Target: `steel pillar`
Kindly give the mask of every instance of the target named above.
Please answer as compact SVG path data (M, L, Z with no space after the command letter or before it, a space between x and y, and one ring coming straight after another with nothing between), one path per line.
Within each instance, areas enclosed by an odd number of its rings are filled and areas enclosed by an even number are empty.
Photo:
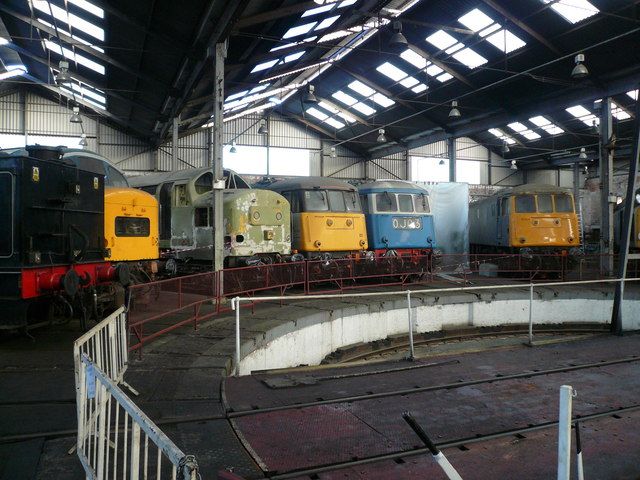
M628 178L627 192L625 199L623 218L623 223L620 230L620 240L619 261L617 274L617 278L622 279L626 278L630 239L632 228L632 222L635 203L635 197L640 158L640 101L636 101L636 111L634 135L633 154L630 160ZM622 304L624 292L624 282L620 282L616 284L612 314L611 331L619 335L623 333L622 322Z
M614 269L613 258L613 246L614 236L613 215L614 203L611 202L611 196L613 188L613 150L607 147L610 141L612 132L611 98L608 97L602 100L600 107L600 163L601 207L600 250L603 255L601 267L605 275L611 275Z
M449 162L449 182L456 182L456 138L447 138L447 147Z
M487 148L487 183L488 185L492 185L492 154L491 150Z
M178 143L179 125L180 121L179 117L173 117L172 140L172 160L171 171L175 171L178 170Z
M213 217L212 221L213 231L213 271L219 271L223 269L223 256L224 240L223 228L224 224L223 217L223 196L224 184L223 161L223 113L224 91L224 69L227 47L226 43L216 43L214 58L214 82L213 139L212 171L213 175ZM220 278L220 288L222 288L222 278Z

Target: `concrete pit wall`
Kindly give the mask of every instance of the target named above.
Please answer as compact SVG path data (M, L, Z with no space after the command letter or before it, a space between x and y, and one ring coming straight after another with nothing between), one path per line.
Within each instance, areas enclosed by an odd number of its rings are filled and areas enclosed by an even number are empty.
M301 365L318 365L326 356L342 347L384 339L390 336L408 334L407 302L404 296L382 297L354 298L352 303L342 300L331 302L330 308L317 301L297 302L297 306L284 307L283 320L276 326L264 329L261 334L251 339L242 339L240 372L242 376L257 370L294 367ZM415 333L426 333L460 327L482 327L527 324L529 320L529 291L518 290L478 294L465 293L436 297L423 294L412 295L412 313ZM558 289L540 288L534 292L533 311L534 324L610 323L613 291L595 290L579 290L575 288L563 287ZM640 329L640 289L626 294L623 308L624 330L628 331ZM251 330L252 317L244 314L241 324Z

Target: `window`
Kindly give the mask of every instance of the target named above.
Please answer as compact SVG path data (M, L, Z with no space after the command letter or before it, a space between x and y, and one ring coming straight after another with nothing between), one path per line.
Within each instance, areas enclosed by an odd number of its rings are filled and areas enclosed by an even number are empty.
M462 182L472 184L481 184L481 169L483 164L482 162L466 160L456 160L456 182Z
M149 186L135 187L145 192L155 196L157 189L158 186L156 185L153 185Z
M115 233L117 237L148 237L150 234L150 221L148 218L128 217L115 217Z
M369 212L368 198L367 195L360 195L360 200L362 208L363 213L368 214Z
M231 145L225 145L223 152L223 164L224 168L233 170L241 174L254 175L267 175L267 167L266 148L262 147L246 146L236 146L236 153L230 153Z
M513 122L509 124L508 123L508 127L523 136L529 140L535 140L541 138L539 134L533 131L528 128L523 124L519 122Z
M449 161L445 158L411 156L411 181L434 182L449 182L449 171L448 167ZM440 161L444 161L444 164L440 165Z
M344 192L344 200L346 207L347 212L361 212L362 210L357 192Z
M345 199L342 191L328 191L328 195L330 210L336 212L342 212L346 211Z
M402 212L413 212L413 199L411 195L407 194L400 194L398 195L398 199L399 211Z
M285 148L281 148L269 147L269 161L268 170L270 175L293 176L309 176L310 172L310 165L309 150L305 149Z
M397 210L396 196L387 192L383 193L378 193L375 195L376 203L376 212L396 212Z
M503 197L501 201L501 215L504 216L508 216L509 210L510 198L512 197Z
M421 91L426 90L427 87L416 79L410 76L405 72L389 62L385 62L376 68L376 70L393 80L399 83L406 88L411 88L418 93ZM415 59L416 52L409 50L405 52L405 56L409 55L409 57ZM407 52L411 52L408 55Z
M284 39L290 38L308 33L312 29L313 29L318 22L313 22L290 28L282 37Z
M516 213L536 213L535 197L534 195L517 195L516 198Z
M515 144L516 142L515 140L500 129L496 128L492 128L488 130L489 133L497 138L508 144Z
M564 130L553 123L544 116L536 116L529 119L530 122L541 128L551 135L554 135L564 133Z
M488 60L470 48L466 47L464 43L458 41L452 36L443 30L439 30L426 38L426 41L430 43L439 49L444 50L447 54L451 54L457 60L471 69L475 68L488 62Z
M289 203L291 209L291 213L300 213L299 202L299 192L295 191L290 191L286 192L282 192L283 198L284 196Z
M552 3L551 8L568 21L573 24L597 14L599 11L596 7L586 0L542 0L543 4L548 4Z
M536 210L540 213L553 213L553 204L551 195L547 194L537 194L538 210Z
M194 212L194 227L210 227L208 208L196 208Z
M304 191L304 211L328 211L329 208L328 205L326 192L321 190L311 190L307 191Z
M581 105L577 105L565 109L569 114L583 122L586 125L590 127L594 125L599 125L599 119L588 110Z
M195 189L197 194L203 194L212 190L213 173L207 172L196 179L194 183Z
M561 213L573 213L574 211L572 196L567 194L554 194L555 200L555 208L556 212Z
M421 194L419 195L415 195L414 197L415 211L419 213L430 213L430 209L428 197L426 194Z

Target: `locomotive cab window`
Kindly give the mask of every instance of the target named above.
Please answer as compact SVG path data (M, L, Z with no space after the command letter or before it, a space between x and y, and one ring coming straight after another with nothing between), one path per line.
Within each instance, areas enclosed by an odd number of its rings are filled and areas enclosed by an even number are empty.
M117 237L148 237L150 234L150 221L148 218L128 217L115 217L115 233Z
M572 196L567 194L554 194L555 200L555 208L556 212L563 213L574 213L574 208L572 198Z
M195 189L197 194L203 194L212 190L213 173L209 172L204 174L197 178L194 184Z
M344 196L342 191L328 191L329 204L331 211L336 212L344 212L347 210Z
M503 197L501 201L501 216L507 216L509 212L509 203L510 197Z
M328 206L327 196L325 191L317 190L308 190L303 193L304 201L304 211L328 211L329 207Z
M517 195L516 198L516 213L536 213L535 195Z
M539 213L553 213L553 207L552 198L550 194L537 194L538 210Z
M423 194L419 195L414 196L415 206L415 211L419 213L430 213L430 209L429 202L427 195Z
M413 203L411 195L405 194L399 194L398 197L399 212L412 213L413 211Z
M357 192L350 192L346 191L348 192L343 192L344 200L346 207L347 212L361 212L362 210Z
M368 196L366 195L360 195L360 200L362 208L363 213L368 214L369 212Z
M212 210L202 207L194 209L194 227L210 227L209 218L209 213Z
M395 194L390 194L387 192L379 193L375 195L376 201L376 210L379 212L397 212L397 203Z

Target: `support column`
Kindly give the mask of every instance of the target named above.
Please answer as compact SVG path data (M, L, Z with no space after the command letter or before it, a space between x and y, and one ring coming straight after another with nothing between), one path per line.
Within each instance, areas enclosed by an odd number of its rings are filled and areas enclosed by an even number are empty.
M487 148L487 181L488 185L492 185L492 154L491 150Z
M605 146L610 142L612 131L611 98L606 98L601 102L600 119L600 171L601 193L601 216L600 241L601 253L608 255L602 257L602 269L606 275L612 274L614 269L613 260L613 246L614 233L613 216L614 204L610 200L613 188L613 151Z
M223 195L224 185L223 162L223 113L224 91L224 69L227 47L226 42L215 44L214 67L214 81L213 144L212 169L213 175L213 243L213 271L219 271L223 269L223 250L224 246L223 229ZM222 288L222 278L220 278L220 288Z
M404 153L405 153L405 180L409 181L411 177L411 167L410 162L409 149L406 149Z
M175 117L173 120L172 137L172 158L171 171L175 171L178 170L178 144L179 122L179 117Z
M640 101L636 101L636 112L633 151L629 167L627 190L625 201L622 225L620 232L620 254L617 274L617 278L626 278L630 239L631 235L637 185L637 178L639 169L640 155ZM612 316L611 331L619 335L623 333L622 322L622 304L624 292L624 282L616 283Z
M270 117L265 118L265 123L267 128L267 132L265 136L266 150L267 172L267 176L271 175L270 170L270 134L271 130L270 123Z
M447 146L449 162L449 182L456 182L456 138L449 138L447 141Z

